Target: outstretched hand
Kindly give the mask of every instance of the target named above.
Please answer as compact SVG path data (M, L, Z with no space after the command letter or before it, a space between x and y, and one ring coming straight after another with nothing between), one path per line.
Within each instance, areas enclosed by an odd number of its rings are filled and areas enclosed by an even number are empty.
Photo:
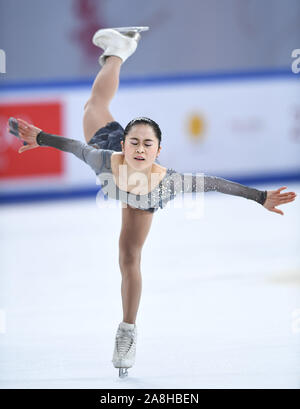
M20 137L23 141L27 142L27 145L22 146L18 151L20 153L40 146L36 143L36 138L40 131L41 133L41 129L38 128L21 119L17 118L18 124L18 128Z
M265 208L273 212L280 213L278 214L284 215L284 213L280 210L275 208L277 206L294 201L296 197L297 196L295 192L293 192L281 193L282 190L288 188L286 187L282 187L278 189L273 191L267 191L267 197L265 202L263 205Z

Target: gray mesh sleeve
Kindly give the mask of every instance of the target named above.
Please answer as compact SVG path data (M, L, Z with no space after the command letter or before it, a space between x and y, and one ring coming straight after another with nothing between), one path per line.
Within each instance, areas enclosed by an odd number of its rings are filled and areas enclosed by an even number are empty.
M37 136L36 140L39 146L47 146L56 148L63 151L72 153L80 159L86 163L94 170L96 174L100 173L103 165L103 149L97 149L93 147L76 140L46 133L41 131Z
M196 175L185 173L183 174L176 174L175 190L178 192L190 193L193 192L200 192L217 191L225 194L243 197L247 199L253 200L263 205L265 202L267 195L267 191L263 191L253 188L234 182L219 177L204 175ZM178 176L179 175L181 176L181 183L179 183Z
M266 199L267 191L262 191L234 182L218 177L212 176L208 176L204 175L204 191L217 191L226 194L243 197L247 199L253 200L263 205Z

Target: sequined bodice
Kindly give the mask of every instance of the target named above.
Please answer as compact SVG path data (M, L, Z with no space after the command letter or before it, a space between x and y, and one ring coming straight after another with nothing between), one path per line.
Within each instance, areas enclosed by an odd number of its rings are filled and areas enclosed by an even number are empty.
M146 210L150 208L154 208L163 207L166 197L169 201L174 195L174 188L172 191L170 180L170 175L176 171L168 167L164 177L155 188L146 194L135 194L122 190L116 185L112 171L111 162L111 157L114 151L106 150L104 152L103 167L98 175L101 183L103 193L111 198L119 200L130 205L130 206Z

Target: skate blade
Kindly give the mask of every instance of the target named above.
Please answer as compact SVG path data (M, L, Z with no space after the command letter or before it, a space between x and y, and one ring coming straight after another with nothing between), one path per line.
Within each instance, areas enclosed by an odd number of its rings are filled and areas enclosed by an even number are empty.
M148 31L149 29L149 27L145 26L133 26L129 27L123 27L111 28L122 33L133 32L139 32L137 33L144 31Z
M124 35L128 37L134 38L138 43L141 37L140 32L149 30L149 27L120 27L118 28L113 28L114 30L119 32L119 33Z
M128 376L128 372L127 368L119 368L119 377L122 378L126 378Z

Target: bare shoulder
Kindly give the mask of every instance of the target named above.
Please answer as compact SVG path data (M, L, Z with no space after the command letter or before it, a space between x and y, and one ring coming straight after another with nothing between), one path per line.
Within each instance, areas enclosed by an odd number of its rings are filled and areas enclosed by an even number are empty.
M167 169L167 168L160 165L154 163L153 166L153 173L159 173L160 175L160 180L164 178L163 177L166 175Z
M121 160L119 159L124 157L124 156L123 152L114 151L111 156L112 160Z
M123 152L113 152L111 156L111 166L112 172L115 177L118 177L119 173L119 166L122 162L123 164L123 159L124 155Z
M122 163L124 155L123 152L113 152L111 156L111 165L112 169L116 167L121 163Z

